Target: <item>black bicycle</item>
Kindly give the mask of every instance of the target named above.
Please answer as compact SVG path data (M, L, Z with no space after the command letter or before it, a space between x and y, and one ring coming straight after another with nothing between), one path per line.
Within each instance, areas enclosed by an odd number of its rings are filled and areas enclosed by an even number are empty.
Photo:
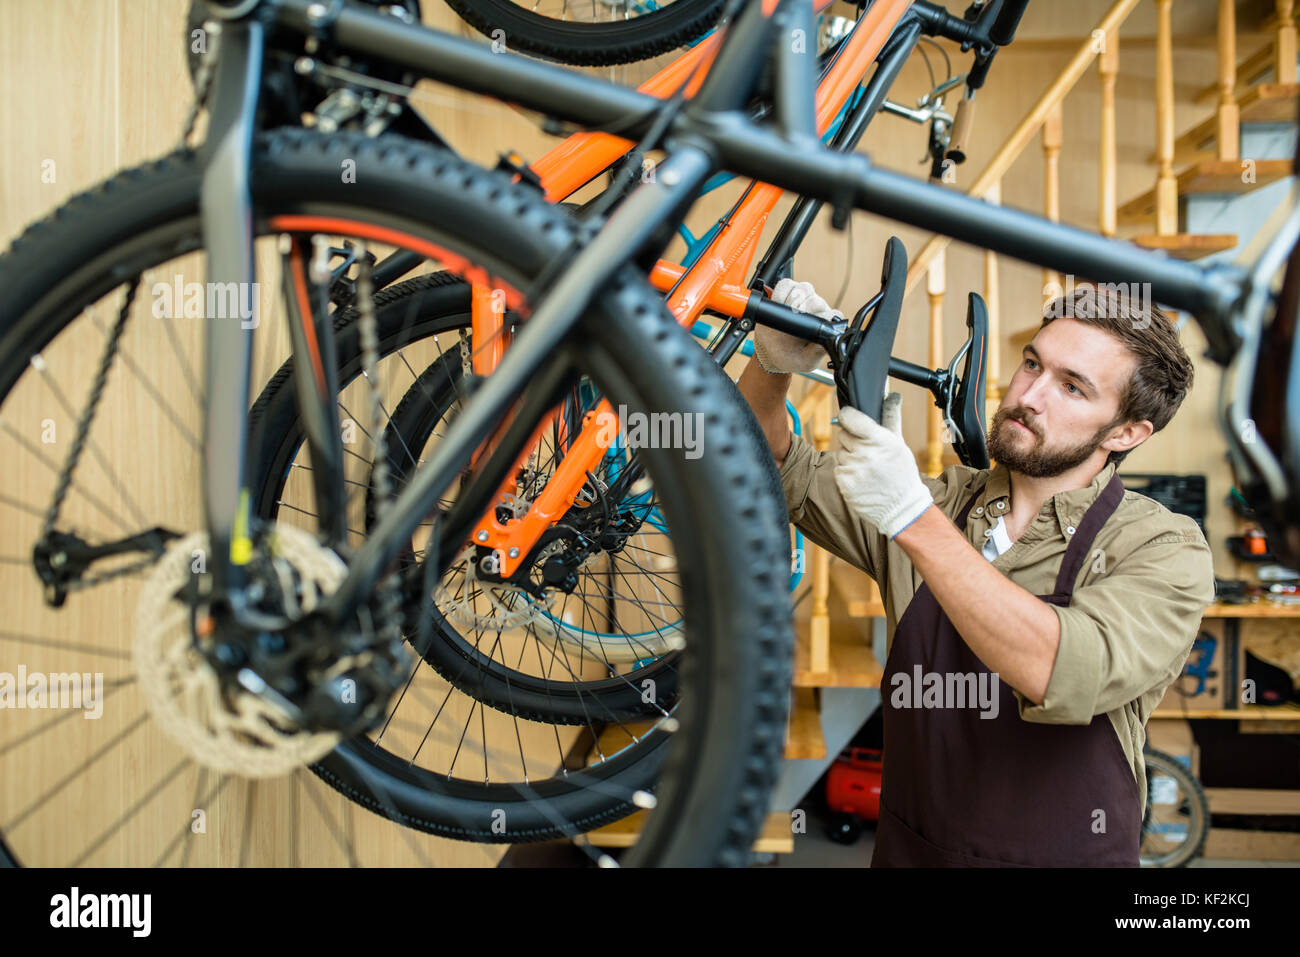
M625 863L741 863L758 828L784 735L791 648L785 506L760 432L719 367L673 320L643 275L710 176L722 168L798 192L836 209L863 208L1065 272L1151 283L1159 300L1195 313L1232 385L1224 417L1248 495L1291 508L1268 418L1247 442L1236 427L1248 409L1271 279L1293 248L1300 223L1293 212L1252 269L1189 266L873 168L865 157L822 147L809 123L814 70L777 34L808 27L808 9L782 2L770 18L754 3L731 22L712 69L694 97L660 100L350 6L249 1L212 5L225 19L205 147L120 176L29 231L0 262L11 309L0 328L4 431L49 466L55 488L46 506L13 494L17 540L36 544L14 573L35 567L52 606L78 590L75 614L94 614L98 584L146 573L130 650L110 643L92 653L133 660L140 679L118 678L110 694L139 695L183 755L139 800L86 817L84 803L113 748L148 748L146 715L120 720L104 751L72 746L74 766L11 781L0 832L12 858L53 847L55 860L91 861L194 763L217 770L217 788L233 774L282 775L307 763L349 797L403 824L453 836L506 841L582 831L638 807L650 813ZM289 113L283 65L304 41L316 60L373 63L511 100L566 122L615 130L668 153L653 177L579 219L542 199L518 171L483 171L435 146L392 135L257 128ZM603 715L594 765L570 766L586 722L565 742L552 722L538 725L556 743L547 757L516 710L484 707L482 643L498 652L509 623L546 621L555 636L552 672L539 667L539 687L621 681L553 603L592 558L602 561L660 526L674 573L621 586L641 600L650 663L668 660L676 685L671 701L641 686L649 720ZM293 390L309 461L288 463L317 506L297 524L254 511L252 461L265 461L246 419L250 371L280 362L253 349L261 275L277 275L291 332ZM494 319L501 336L437 343L451 328L421 330L430 353L409 358L398 319L381 320L374 281L385 246L438 264L456 280L433 279L422 293L450 289L471 328ZM888 373L938 386L938 374L890 361L886 291L846 329L767 304L747 316L827 344L842 382L861 387L865 409ZM202 470L160 445L112 472L114 503L86 488L83 464L106 457L87 432L103 409L117 410L115 442L131 442L132 399L118 388L128 373L147 397L193 395L190 419L162 400L152 418L191 443ZM201 299L215 288L225 299L197 307L210 321L173 342L176 362L129 349L138 289L148 281L156 319L191 298L183 283L160 308L178 256L206 256ZM703 456L678 444L590 444L582 435L610 405L618 417L695 416ZM990 3L979 20L938 20L952 35L994 46L1010 40L1024 3ZM456 667L414 668L453 616L487 623ZM53 462L17 425L66 402L74 439L63 463ZM356 293L353 396L328 305L340 282ZM380 373L382 362L436 370L417 412L388 416L410 385ZM437 716L455 710L459 737L401 723L396 709L414 702ZM3 747L13 762L22 744L80 730L36 717ZM81 832L54 841L32 822L82 807ZM372 443L360 480L346 477L348 421ZM204 484L203 515L185 514L172 485L175 475ZM170 860L184 840L124 851L128 863ZM98 514L126 533L94 543L77 532ZM516 554L475 543L531 529L534 539ZM93 369L80 362L78 344L97 325L105 345ZM750 115L771 50L770 120ZM612 592L582 596L574 605L613 621ZM90 400L74 415L65 385L80 369ZM473 724L483 771L458 763ZM41 639L50 656L87 652L86 643ZM14 633L37 637L47 611L33 608ZM681 622L653 621L649 600L680 607ZM458 561L467 572L461 593L437 592ZM203 386L183 359L202 342ZM503 672L492 693L509 705L517 689ZM601 708L607 696L572 692L575 707ZM546 497L567 481L580 489L570 500ZM349 480L367 491L350 502Z
M650 58L696 40L720 19L726 0L507 0L448 0L448 5L477 30L504 47L570 64L600 66L624 63Z

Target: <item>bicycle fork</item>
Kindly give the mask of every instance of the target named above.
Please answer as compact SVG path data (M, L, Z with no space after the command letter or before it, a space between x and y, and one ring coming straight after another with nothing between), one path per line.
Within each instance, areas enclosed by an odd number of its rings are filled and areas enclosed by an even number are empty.
M252 206L250 187L251 147L255 115L261 82L264 35L263 25L250 19L225 24L215 83L208 136L200 152L202 179L200 201L203 241L208 253L208 282L236 283L235 290L253 290L251 301L255 302ZM246 484L247 416L253 330L231 320L210 319L206 331L206 405L203 430L204 470L203 496L210 551L209 559L215 594L235 596L243 580L242 567L251 560L250 497Z

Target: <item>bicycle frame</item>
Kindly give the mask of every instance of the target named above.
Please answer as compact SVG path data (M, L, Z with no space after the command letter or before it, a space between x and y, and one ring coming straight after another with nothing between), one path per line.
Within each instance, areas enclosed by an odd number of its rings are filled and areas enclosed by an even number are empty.
M771 305L754 291L775 281L774 274L803 240L822 204L802 198L793 206L749 286L742 285L768 218L783 190L751 181L739 199L689 257L688 266L660 259L650 272L651 284L669 294L666 303L680 323L700 335L699 317L706 311L730 320L712 350L715 360L723 365L740 346L756 315ZM839 118L843 123L834 145L854 146L877 111L924 29L929 5L894 0L876 5L852 27L817 86L815 134L825 138ZM600 423L610 422L614 410L604 403L593 411L594 424L580 430L580 439L523 517L502 523L489 511L473 532L474 542L494 551L497 568L506 576L515 573L547 527L566 513L583 489L588 471L596 467L609 446ZM574 133L530 167L549 201L562 202L632 150L635 143L606 133ZM717 52L720 36L714 33L645 82L638 90L661 99L697 92ZM500 310L487 309L488 290L476 285L473 290L473 341L490 343L491 356L474 355L474 372L488 375L511 337ZM418 258L397 252L378 266L386 283L418 263ZM927 385L935 373L898 362L895 368L906 380ZM545 416L515 466L519 468L556 417L554 411ZM848 102L872 63L880 64L853 106ZM828 8L834 0L814 0L813 14ZM508 478L500 494L513 492ZM336 491L326 487L320 497Z
M534 430L519 423L539 420L552 407L569 371L564 345L589 305L623 265L658 256L709 176L722 169L832 204L839 215L855 207L1041 266L1085 276L1149 283L1159 302L1193 313L1208 338L1212 358L1224 365L1234 356L1238 340L1229 317L1251 285L1246 271L1226 264L1207 267L1172 260L1013 209L990 204L872 166L862 154L829 151L798 118L814 116L812 63L778 51L777 128L758 127L743 113L779 26L798 11L791 0L748 5L719 42L714 66L668 125L666 156L652 181L642 183L617 206L596 236L577 251L534 304L509 348L356 555L344 583L323 605L322 615L333 623L350 619L462 467L519 395L518 413L456 506L475 517L484 513ZM660 118L664 103L657 97L418 26L409 26L370 11L294 0L264 0L260 12L290 32L322 37L351 55L381 59L438 82L505 100L590 129L617 125L630 136L644 137ZM215 280L251 281L251 202L247 193L249 152L264 38L261 21L232 20L224 36L203 181L204 232ZM207 513L221 584L237 583L241 536L247 536L247 493L243 491L243 424L248 378L248 345L228 323L209 325L209 415L205 429ZM460 547L461 538L441 543L440 569ZM223 425L239 437L232 441L220 432Z
M667 294L665 304L680 324L690 329L706 310L735 319L745 318L763 297L744 284L768 217L785 190L751 180L708 244L688 267L660 259L650 271L650 283ZM615 413L606 402L597 407L535 501L523 516L503 524L490 509L473 530L474 542L492 550L502 576L514 574L546 528L566 513L582 490L588 472L596 468L609 445L607 424ZM873 115L921 32L921 24L915 16L904 26L911 0L881 0L859 20L816 90L814 123L804 134L822 137L845 107L871 65L878 61L890 38L900 32L897 55L873 77L872 90L862 114ZM531 166L549 200L555 203L571 195L635 147L636 143L604 133L577 133ZM715 33L639 87L640 91L664 100L681 90L686 97L697 93L716 57L721 36ZM495 353L490 361L475 357L475 372L486 373L495 369L501 345L509 340L502 316L477 307L483 291L475 287L474 342L492 342ZM724 364L753 323L747 323L722 340L723 350L714 358ZM797 244L812 221L795 210L786 223L801 221L801 229L785 241ZM812 13L828 8L834 0L814 0ZM538 437L554 417L552 412L538 426ZM802 26L808 39L813 36L810 22ZM767 278L761 269L755 283L761 285ZM531 441L516 466L531 452ZM767 262L774 266L780 261L770 256Z

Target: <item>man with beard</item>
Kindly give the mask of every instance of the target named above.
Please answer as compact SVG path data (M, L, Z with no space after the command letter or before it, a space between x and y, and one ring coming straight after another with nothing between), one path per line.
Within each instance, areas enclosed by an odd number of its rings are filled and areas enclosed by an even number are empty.
M842 449L821 453L789 430L784 401L792 374L825 365L822 348L763 327L755 335L755 357L738 382L764 430L780 469L792 521L815 543L867 572L878 582L887 613L888 655L881 683L885 763L873 866L1136 866L1147 789L1142 751L1147 717L1183 667L1214 589L1211 551L1195 522L1123 487L1115 472L1125 455L1168 424L1192 384L1193 367L1169 318L1152 304L1130 299L1123 287L1083 285L1048 305L1040 328L1025 350L988 432L991 470L952 465L936 478L922 476L900 433L899 396L889 395L881 425L851 407L839 410ZM773 297L801 311L838 317L808 284L782 280ZM960 690L972 678L996 684L1000 707L989 708Z

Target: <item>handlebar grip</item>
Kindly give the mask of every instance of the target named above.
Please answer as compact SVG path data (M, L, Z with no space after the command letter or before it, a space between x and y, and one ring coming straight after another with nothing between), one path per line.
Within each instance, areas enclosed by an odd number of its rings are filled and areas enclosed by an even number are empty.
M975 101L972 96L966 95L959 101L950 136L946 157L956 163L963 163L967 157L967 144L970 132L973 126L975 110Z

